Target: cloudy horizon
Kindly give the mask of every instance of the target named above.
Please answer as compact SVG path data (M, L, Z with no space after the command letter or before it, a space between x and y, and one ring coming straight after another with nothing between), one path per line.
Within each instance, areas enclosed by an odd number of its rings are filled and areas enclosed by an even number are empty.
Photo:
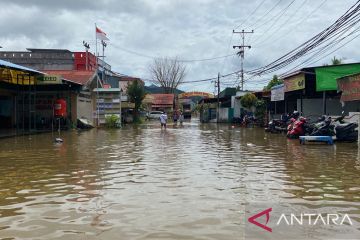
M245 70L261 67L285 54L329 26L357 1L350 0L341 1L331 0L265 0L247 1L225 0L220 3L214 0L161 0L157 1L143 0L126 1L104 0L100 1L70 0L61 1L31 0L27 1L15 0L1 0L3 7L0 11L1 28L0 45L4 51L23 51L27 48L45 48L68 49L72 51L84 51L83 40L89 43L91 52L95 52L95 24L105 32L110 40L105 52L106 60L115 72L150 79L148 67L154 57L178 58L182 60L197 60L232 55L226 58L219 58L208 61L184 62L187 69L186 81L216 77L218 72L224 74L240 70L240 60L231 46L240 44L240 34L232 34L232 29L249 31L254 30L254 34L247 34L245 44L253 46L245 54ZM359 61L360 50L357 46L358 40L356 39L329 56L320 56L319 61L312 64L317 66L327 63L335 56L347 63ZM180 90L201 90L214 92L214 85L211 81L181 85ZM245 85L245 89L261 89L272 76L267 75L248 80ZM229 86L237 86L240 82L234 77L222 79L222 88ZM285 72L287 68L279 70L277 74Z

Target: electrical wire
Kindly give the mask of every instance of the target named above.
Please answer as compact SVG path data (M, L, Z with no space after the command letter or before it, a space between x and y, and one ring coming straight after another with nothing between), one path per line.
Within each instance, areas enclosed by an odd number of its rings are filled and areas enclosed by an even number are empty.
M290 30L283 34L278 34L280 35L276 38L272 40L268 38L267 41L268 39L269 44L262 44L262 47L271 45L271 43L275 43L282 38L283 38L296 30L307 20L317 11L327 2L327 0L323 0L316 8L303 18L302 19L302 20L294 24L295 26L296 27L292 27ZM279 31L278 29L277 31Z
M258 5L257 6L245 19L246 20L242 20L244 21L242 22L237 26L234 28L236 30L237 29L248 21L256 12L264 3L266 0L264 0Z
M296 10L294 13L289 14L288 18L277 28L270 33L271 34L266 35L267 31L262 35L255 40L255 41L251 44L256 46L264 43L265 42L269 41L274 34L279 33L279 32L285 25L285 23L290 23L291 19L296 16L296 13L300 12L300 10L304 7L308 0L305 0ZM271 28L275 25L275 21L274 23L268 30L273 29ZM293 3L294 2L292 2L289 6ZM281 17L277 18L280 19L280 18ZM259 39L263 38L262 39L262 40Z
M198 59L188 59L170 58L167 59L171 60L175 60L179 62L185 63L194 62L200 62L216 60L225 58L236 55L235 53L233 54L229 54L221 56L213 57ZM152 59L156 59L160 58L160 57L148 55L140 53L130 50L123 48L113 43L108 43L117 49L128 53L131 54L146 58Z

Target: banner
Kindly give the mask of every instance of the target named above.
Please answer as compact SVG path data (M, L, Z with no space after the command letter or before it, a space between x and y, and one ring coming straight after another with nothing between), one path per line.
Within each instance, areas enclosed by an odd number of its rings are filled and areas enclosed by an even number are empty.
M345 64L341 65L330 66L315 68L316 78L316 91L320 91L337 90L337 79L343 77L360 72L360 64Z
M281 85L277 85L271 88L271 101L283 101L284 99L284 88L285 90L284 84L279 84Z
M340 100L343 102L360 100L360 73L358 74L341 78L337 80L338 88L338 90L342 91L341 98Z
M178 95L178 98L185 98L190 97L199 96L207 98L213 98L214 96L215 95L205 92L197 92L193 91L195 92L188 92L182 93Z
M294 75L284 79L285 89L284 91L287 92L293 91L300 90L305 88L305 75L304 73L300 73L295 75Z

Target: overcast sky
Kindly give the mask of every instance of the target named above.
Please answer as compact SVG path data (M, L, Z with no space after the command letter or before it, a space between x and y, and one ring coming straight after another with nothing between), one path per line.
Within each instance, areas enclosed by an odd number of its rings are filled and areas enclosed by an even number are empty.
M245 70L260 67L278 58L332 24L337 19L351 6L357 1L353 0L209 0L79 0L0 0L0 45L5 50L22 51L28 48L61 48L77 51L83 51L82 41L85 40L90 43L91 51L95 52L95 23L106 33L110 41L105 53L107 61L115 71L129 75L150 78L148 67L154 57L176 57L187 60L218 57L236 53L231 47L240 43L240 35L232 35L232 30L239 26L237 30L245 29L246 31L255 30L254 34L246 34L246 44L253 46L245 54ZM210 61L186 62L187 72L186 81L197 80L217 76L217 73L226 74L240 69L240 61L237 55ZM360 61L359 38L330 55L311 65L321 65L329 62L333 56L344 58L346 63ZM184 90L201 90L214 92L214 84L210 82L184 84L180 88ZM245 85L245 89L261 89L270 76L262 76L249 80ZM222 87L235 86L239 83L235 77L223 79ZM285 72L285 68L276 73Z

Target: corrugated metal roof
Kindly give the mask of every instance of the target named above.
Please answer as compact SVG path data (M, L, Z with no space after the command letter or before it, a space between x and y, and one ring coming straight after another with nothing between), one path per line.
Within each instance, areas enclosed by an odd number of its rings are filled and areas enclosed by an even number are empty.
M92 91L97 92L120 92L120 88L94 88L94 90Z
M45 72L48 74L59 75L63 78L67 80L69 80L82 85L86 85L88 82L92 80L95 74L95 72L94 71L78 70L46 70Z
M174 94L151 94L154 98L152 102L153 105L173 105L174 98Z
M19 65L9 62L5 61L0 59L0 66L9 68L17 70L25 71L29 72L34 73L45 75L45 73L29 68Z

